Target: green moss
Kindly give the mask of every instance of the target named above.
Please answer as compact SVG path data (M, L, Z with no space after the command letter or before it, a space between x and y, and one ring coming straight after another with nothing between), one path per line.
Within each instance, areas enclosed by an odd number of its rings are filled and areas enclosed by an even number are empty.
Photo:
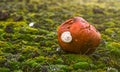
M2 51L2 47L0 50L0 56L3 52Z
M46 48L43 50L49 51L53 50L52 49L47 47L48 48Z
M49 66L50 70L48 71L51 71L56 72L54 71L61 72L67 72L68 70L68 66L64 65L51 65Z
M65 65L58 65L56 66L62 70L66 71L67 70L67 66Z
M105 30L106 33L110 35L114 33L114 31L110 28L109 28Z
M21 36L20 34L18 38L26 41L32 41L34 37L33 36L35 35L27 34L21 34Z
M0 29L0 34L2 34L4 32L3 29Z
M95 70L98 72L106 72L106 70L100 69Z
M39 33L39 31L37 29L29 27L21 27L19 30L20 33L25 34L33 34L34 35Z
M89 63L93 62L92 61L88 56L82 55L71 54L67 54L65 57L68 63L70 62L71 63L82 62L83 61L84 62L85 61Z
M48 34L50 32L48 31L43 29L39 29L39 34Z
M48 45L48 47L53 45L53 42L49 41L46 41L45 43L47 47Z
M39 54L39 49L35 47L29 46L25 47L22 51L22 53L25 57L26 58L33 58L38 56Z
M13 72L106 72L107 68L111 67L115 68L119 70L120 66L119 58L120 56L120 45L119 47L120 41L120 16L119 18L120 12L120 3L116 1L113 2L109 0L109 2L104 0L105 1L96 0L92 1L84 0L77 0L73 1L65 0L50 0L52 1L46 0L17 0L13 1L3 0L0 3L1 7L0 8L0 72L8 72L12 71ZM61 50L57 51L56 50L59 46L57 38L57 27L63 22L68 19L77 16L81 16L91 24L95 26L101 34L102 38L101 43L94 53L91 55L85 56L87 55L74 54L70 54L65 52ZM28 25L32 22L36 23L31 27Z
M105 34L106 34L113 38L118 38L119 40L119 35L118 37L119 33L118 31L120 30L119 28L108 28L106 29L105 30Z
M31 67L35 67L37 64L35 60L30 59L26 61L25 64L29 65Z
M21 70L14 70L14 72L24 72Z
M24 53L29 52L38 52L38 48L32 47L33 46L28 46L24 49L23 50L22 52Z
M113 22L108 22L104 24L106 25L104 26L111 27L115 27L116 24Z
M92 68L91 69L95 70L96 68L97 70L97 65L93 64L88 65Z
M15 62L9 61L11 62L8 62L10 66L11 69L16 70L20 68L21 67L21 63L19 62Z
M0 56L0 64L4 63L6 60L7 59L3 56Z
M114 42L110 42L112 43L108 43L106 46L106 48L108 48L110 50L111 54L115 55L116 56L120 57L120 43Z
M5 26L4 27L9 25L13 25L15 27L20 27L27 26L27 23L23 21L19 22L14 22L10 21L6 22L2 21L2 23L0 20L1 26Z
M120 42L113 42L111 43L110 44L110 48L120 48Z
M51 64L55 63L56 64L57 55L56 54L50 55L48 54L47 58L46 56L45 59L48 63L49 61L49 64Z
M89 63L85 62L77 62L79 63L75 63L73 66L74 69L80 69L78 68L83 69L88 69L89 65Z
M34 58L35 61L41 63L39 62L44 62L46 58L43 56L39 56Z
M10 72L10 69L8 68L2 67L1 69L0 67L0 72Z
M62 59L63 58L58 58L55 62L58 64L60 64L64 62Z
M6 42L2 41L0 41L0 47L2 47L6 46Z
M113 41L113 39L107 35L103 34L101 34L102 38L107 41Z
M35 60L29 59L28 60L22 63L22 70L25 71L38 71L36 72L40 71L41 64L37 63Z

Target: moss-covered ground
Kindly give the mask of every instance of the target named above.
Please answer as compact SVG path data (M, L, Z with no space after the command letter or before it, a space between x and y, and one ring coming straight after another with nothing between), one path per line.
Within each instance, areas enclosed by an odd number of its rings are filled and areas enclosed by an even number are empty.
M38 0L0 0L0 72L119 72L120 70L120 4L119 0L90 0ZM72 54L68 53L65 52L60 49L57 39L57 29L60 24L66 20L76 16L81 16L91 24L94 25L101 34L102 38L101 43L97 49L93 54L89 55ZM30 27L30 23L34 23L34 25Z

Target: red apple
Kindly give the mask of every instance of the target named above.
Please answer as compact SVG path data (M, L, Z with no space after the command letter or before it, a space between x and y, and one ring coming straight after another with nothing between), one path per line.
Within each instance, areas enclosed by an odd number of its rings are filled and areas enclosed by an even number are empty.
M58 31L58 40L59 44L64 51L74 53L86 54L90 54L94 52L97 47L100 43L101 37L100 33L96 30L94 26L91 25L86 21L82 18L80 17L76 17L72 18L66 21L59 26Z

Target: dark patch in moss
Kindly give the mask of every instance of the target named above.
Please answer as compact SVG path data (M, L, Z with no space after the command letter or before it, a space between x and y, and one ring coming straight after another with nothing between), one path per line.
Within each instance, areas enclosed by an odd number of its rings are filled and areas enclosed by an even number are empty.
M9 17L9 13L8 12L4 12L0 11L0 20L5 20Z
M34 26L34 28L40 28L41 26L39 23L35 23Z
M102 9L98 8L94 8L93 11L95 14L99 13L100 14L104 14L104 11Z
M7 25L5 29L5 32L10 33L14 33L13 25L11 24L9 25Z
M41 67L41 72L48 72L48 69L44 66Z
M16 16L14 17L14 21L19 21L23 20L23 16L21 15Z

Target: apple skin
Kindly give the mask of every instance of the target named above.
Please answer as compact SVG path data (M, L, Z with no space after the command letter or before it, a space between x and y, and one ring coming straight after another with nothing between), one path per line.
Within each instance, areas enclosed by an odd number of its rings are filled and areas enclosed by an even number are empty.
M91 25L81 17L75 17L70 19L69 19L60 25L57 32L58 34L58 42L60 46L64 51L72 53L87 54L92 54L96 49L100 43L101 37L100 33L97 31L95 27ZM61 37L62 33L66 32L66 31L71 33L72 39L72 41L68 43L67 43L63 41L62 41Z

